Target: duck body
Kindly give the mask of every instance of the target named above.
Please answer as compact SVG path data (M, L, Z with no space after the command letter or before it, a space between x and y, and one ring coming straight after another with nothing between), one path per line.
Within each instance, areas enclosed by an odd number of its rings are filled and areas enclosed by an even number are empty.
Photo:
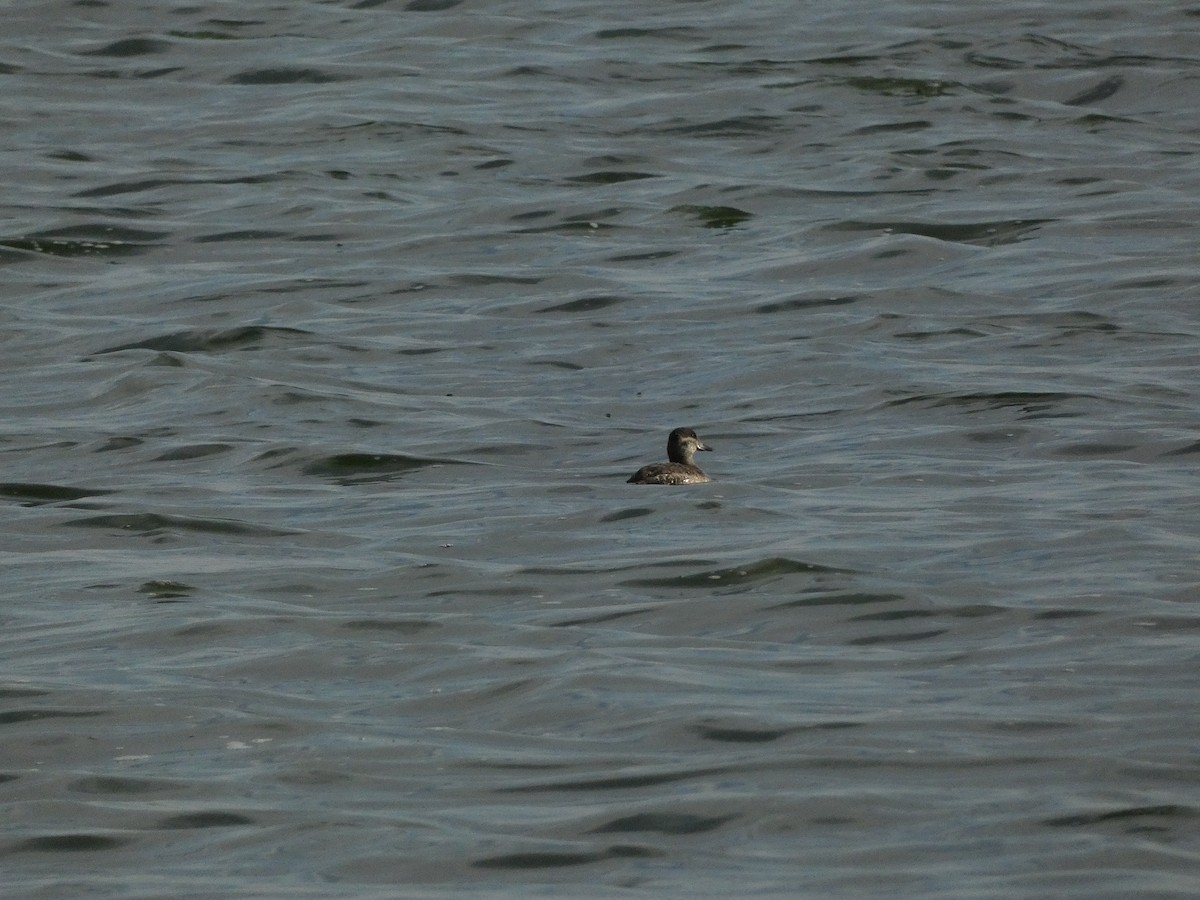
M671 433L668 440L667 451L669 462L651 464L642 467L629 478L627 483L638 484L654 484L675 485L711 482L711 480L694 462L694 454L698 451L708 451L712 448L702 443L692 428L676 428Z

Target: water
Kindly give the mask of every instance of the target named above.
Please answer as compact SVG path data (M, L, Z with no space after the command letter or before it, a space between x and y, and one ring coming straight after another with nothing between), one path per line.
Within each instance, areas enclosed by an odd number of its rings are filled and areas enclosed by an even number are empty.
M1174 4L1030 3L414 3L9 4L0 54L6 183L1 251L4 561L0 864L8 897L457 897L462 896L1191 897L1200 892L1197 738L1196 266L1200 76L1196 12ZM717 447L701 459L714 483L669 490L624 484L683 424Z

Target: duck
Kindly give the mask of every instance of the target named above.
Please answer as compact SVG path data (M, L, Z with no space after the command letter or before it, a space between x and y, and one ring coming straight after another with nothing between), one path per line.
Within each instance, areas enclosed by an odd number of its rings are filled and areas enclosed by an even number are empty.
M670 432L667 445L667 455L670 462L650 464L642 467L629 478L627 483L636 484L654 484L673 485L703 483L710 482L711 478L694 464L694 454L698 451L709 451L714 448L703 443L692 428L680 427Z

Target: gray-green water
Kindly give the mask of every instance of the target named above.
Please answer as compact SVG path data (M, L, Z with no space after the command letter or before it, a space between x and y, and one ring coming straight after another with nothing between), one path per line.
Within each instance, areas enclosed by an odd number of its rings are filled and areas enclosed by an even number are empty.
M3 192L0 234L0 563L0 862L6 898L563 897L1195 897L1200 891L1197 418L1200 15L1169 3L498 3L399 3L7 3L0 47ZM676 425L693 425L717 450L701 459L715 482L676 490L625 485Z

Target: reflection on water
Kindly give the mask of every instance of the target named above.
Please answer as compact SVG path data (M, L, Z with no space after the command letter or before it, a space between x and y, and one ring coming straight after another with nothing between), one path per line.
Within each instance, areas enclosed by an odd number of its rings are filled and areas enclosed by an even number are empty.
M296 6L237 15L203 4L168 12L76 4L54 18L12 9L2 46L10 180L0 254L5 277L0 503L6 508L0 791L11 816L0 847L12 896L458 896L471 891L627 896L629 891L780 896L1193 896L1200 888L1194 863L1195 509L1194 43L1186 9L1066 17L1030 4L949 10L908 3L797 11L794 5L495 9L420 1ZM684 421L721 446L711 484L633 489L623 483L658 434Z

